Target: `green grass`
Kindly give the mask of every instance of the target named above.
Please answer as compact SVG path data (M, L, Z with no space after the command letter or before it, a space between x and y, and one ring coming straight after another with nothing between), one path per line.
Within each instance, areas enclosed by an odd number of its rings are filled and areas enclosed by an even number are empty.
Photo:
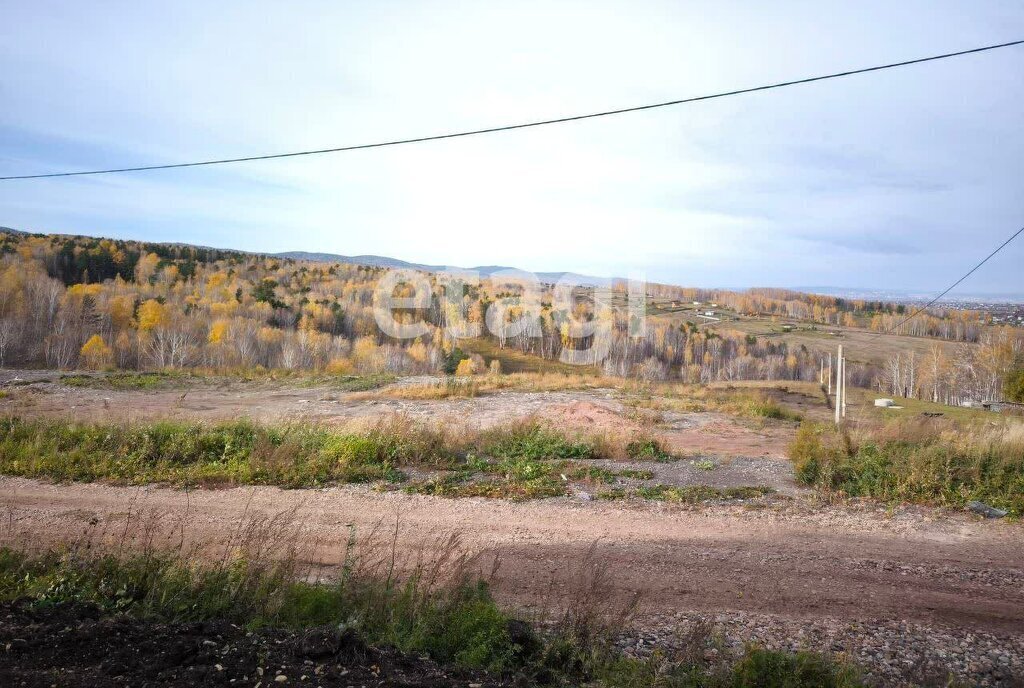
M893 503L906 502L961 507L969 501L978 500L1018 515L1024 514L1024 434L1019 429L979 428L957 424L934 424L896 421L857 437L825 425L803 423L790 449L798 479L805 484L849 496L874 498Z
M174 556L154 553L122 557L74 552L51 552L34 558L8 549L0 549L0 598L10 600L27 597L42 605L64 602L95 603L108 612L124 612L171 622L188 622L221 619L254 628L265 626L297 628L326 625L352 627L370 643L391 645L408 652L427 654L439 662L502 671L521 663L521 648L513 643L507 632L509 617L496 606L485 583L465 576L440 586L426 583L430 571L418 570L400 580L396 576L356 573L352 560L342 577L328 585L300 582L292 560L254 562L238 557L215 565L188 563Z
M196 380L203 380L202 376L195 376L189 373L180 371L170 372L162 371L152 372L112 372L103 374L87 375L77 374L60 376L60 383L75 387L107 389L131 391L163 389L181 385Z
M670 688L856 688L862 685L855 668L814 652L784 653L749 646L738 658L708 662L700 651L712 638L703 636L687 637L684 653L670 656L660 651L645 659L631 658L615 648L613 640L620 627L599 624L588 607L562 619L541 636L525 623L515 621L494 602L487 585L461 565L457 573L438 584L435 569L420 564L409 574L397 577L392 570L361 566L350 539L342 574L329 583L304 583L293 559L246 558L243 553L217 563L187 561L176 554L148 552L143 554L115 556L80 548L33 554L0 547L0 600L27 600L38 608L67 602L97 604L103 613L127 614L172 623L225 620L248 627L306 628L327 626L353 631L371 645L391 645L405 652L426 655L444 665L485 669L511 678L515 685L588 685L607 688L637 688L655 686Z
M593 440L585 438L574 438L554 430L535 420L534 419L485 432L481 440L480 450L483 454L506 460L575 459L581 460L602 458L597 445Z
M724 501L755 498L774 494L774 489L764 486L751 486L724 488L702 485L675 486L661 484L629 489L619 488L598 493L597 497L601 499L614 500L636 498L673 503L694 504L711 501Z
M626 446L626 454L631 459L643 461L669 462L679 459L667 450L662 442L655 438L646 438L631 441Z
M139 425L89 424L58 420L26 420L8 418L0 420L0 473L68 481L105 480L125 484L168 483L177 485L210 484L271 484L292 487L307 487L336 483L402 479L399 466L410 465L438 467L451 465L457 460L443 433L426 427L395 422L382 424L362 432L336 432L313 426L267 427L242 420L211 425L170 421Z
M394 417L362 431L340 431L313 425L266 426L243 420L211 424L169 421L140 424L106 424L47 419L28 420L10 417L0 420L0 474L78 482L103 481L119 484L222 485L274 485L297 488L344 483L382 482L390 485L406 482L405 468L442 472L436 477L411 481L405 484L406 492L448 497L483 497L525 500L569 495L582 483L592 488L653 479L653 471L588 464L608 451L604 438L581 438L562 434L532 421L456 438L439 429ZM710 500L744 498L743 494L706 487L672 487L661 485L608 493L607 498L624 497L691 503ZM654 441L641 441L630 452L636 458L659 460L669 455Z
M407 493L456 498L482 497L507 499L517 501L563 496L569 494L568 486L556 479L546 476L530 479L490 478L474 481L468 481L457 476L448 476L420 481L412 481L403 488Z
M411 481L402 488L409 494L422 494L457 498L480 497L509 499L515 501L563 496L571 494L570 483L584 482L596 485L615 484L619 479L650 480L654 475L649 471L628 469L616 470L570 461L545 461L526 459L492 462L471 458L462 470L447 475L424 480ZM487 476L478 480L479 475Z
M144 371L115 371L90 374L75 374L61 375L59 381L66 385L76 387L130 391L162 390L226 380L244 382L267 381L293 381L299 387L327 387L344 392L368 391L394 383L398 379L394 374L382 373L361 376L353 375L312 374L292 371L266 371L250 370L206 371L198 369L190 371L178 370Z
M387 373L379 373L361 376L353 375L317 375L300 378L299 387L315 387L326 386L341 392L359 392L373 390L390 384L398 380L397 376Z
M750 395L740 395L735 404L740 414L752 417L797 422L802 421L802 416L798 413L788 410L776 402L762 395L754 394Z

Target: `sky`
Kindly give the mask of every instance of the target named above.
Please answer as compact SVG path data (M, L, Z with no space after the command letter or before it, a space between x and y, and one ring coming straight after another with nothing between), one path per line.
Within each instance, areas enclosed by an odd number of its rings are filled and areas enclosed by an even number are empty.
M956 59L695 104L479 137L237 165L72 178L0 182L0 225L26 230L190 243L263 252L296 250L381 255L438 265L512 265L523 269L605 275L645 274L649 280L694 286L723 287L820 285L940 291L1024 224L1024 45ZM165 163L332 147L501 125L714 93L1024 38L1024 4L1018 1L706 2L303 2L68 2L0 0L0 176ZM1024 236L964 283L961 292L1024 293Z

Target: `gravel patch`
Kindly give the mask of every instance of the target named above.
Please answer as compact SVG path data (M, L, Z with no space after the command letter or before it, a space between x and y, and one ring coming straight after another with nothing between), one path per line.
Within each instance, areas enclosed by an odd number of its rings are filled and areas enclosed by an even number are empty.
M627 653L637 656L649 655L656 650L680 650L679 638L686 638L693 628L708 624L712 635L703 649L705 659L714 660L721 654L735 656L741 653L745 645L752 643L768 649L795 651L810 650L842 656L861 668L869 685L883 687L908 685L947 686L951 677L978 686L1024 686L1024 634L997 634L893 620L857 621L823 618L795 620L750 613L724 612L713 614L680 613L647 620L644 627L619 639L618 644Z

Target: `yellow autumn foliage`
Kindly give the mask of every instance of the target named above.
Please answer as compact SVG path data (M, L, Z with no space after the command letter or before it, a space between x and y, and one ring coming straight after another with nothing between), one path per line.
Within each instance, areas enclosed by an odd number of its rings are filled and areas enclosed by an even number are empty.
M87 367L92 368L100 368L110 364L113 352L100 335L94 333L81 348L80 353L83 364Z
M349 375L354 371L354 367L350 359L343 357L337 357L332 359L327 365L325 371L330 374L343 375Z
M227 338L229 329L229 321L222 319L217 319L212 324L208 336L208 343L215 345L219 345L224 344Z
M141 304L138 310L138 329L142 332L150 332L155 328L166 323L168 319L167 310L165 306L155 299L150 299Z
M108 309L111 322L115 330L120 330L125 329L130 326L134 312L134 298L127 296L115 296L110 299L108 305Z
M474 375L477 372L474 364L472 360L468 358L460 360L456 369L455 374L458 377L466 377Z

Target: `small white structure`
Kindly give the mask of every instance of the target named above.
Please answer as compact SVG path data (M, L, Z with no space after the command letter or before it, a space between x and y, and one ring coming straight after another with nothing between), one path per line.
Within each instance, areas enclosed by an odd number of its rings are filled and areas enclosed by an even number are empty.
M709 316L714 316L715 314L715 312L711 310L707 311L705 311L704 315Z
M887 408L896 406L894 399L883 398L879 398L874 400L874 406Z

